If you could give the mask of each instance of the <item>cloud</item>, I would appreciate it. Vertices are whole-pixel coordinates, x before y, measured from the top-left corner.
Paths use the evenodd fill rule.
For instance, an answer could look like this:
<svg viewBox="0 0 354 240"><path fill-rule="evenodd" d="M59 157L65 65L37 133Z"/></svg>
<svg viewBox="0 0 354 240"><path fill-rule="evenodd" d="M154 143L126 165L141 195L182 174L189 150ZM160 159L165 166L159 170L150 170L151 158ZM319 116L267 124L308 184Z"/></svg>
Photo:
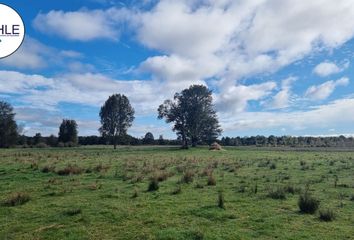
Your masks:
<svg viewBox="0 0 354 240"><path fill-rule="evenodd" d="M229 117L222 115L222 119L221 123L226 132L233 130L238 131L251 130L253 129L258 130L273 129L275 128L280 129L284 127L294 130L307 129L322 128L329 129L339 125L337 124L349 124L354 122L354 101L353 97L348 99L342 99L336 100L325 105L315 106L308 110L303 110L291 112L244 112L235 116ZM347 116L345 117L337 117L339 116Z"/></svg>
<svg viewBox="0 0 354 240"><path fill-rule="evenodd" d="M250 85L249 86L241 85L231 87L226 90L221 94L215 96L216 100L216 106L219 111L224 112L228 112L228 114L231 114L244 111L246 109L248 101L255 100L260 100L267 96L271 94L271 91L275 89L277 83L273 82L266 82L266 83Z"/></svg>
<svg viewBox="0 0 354 240"><path fill-rule="evenodd" d="M33 27L42 33L56 35L60 36L67 39L81 41L90 41L96 39L105 39L116 40L119 38L120 30L119 22L127 16L124 9L111 8L106 10L92 10L82 9L78 11L68 12L53 10L45 14L41 13L37 15L33 22Z"/></svg>
<svg viewBox="0 0 354 240"><path fill-rule="evenodd" d="M323 77L324 77L341 72L346 68L348 67L348 64L346 64L342 67L337 66L336 64L331 62L326 61L319 64L314 68L313 72L317 75Z"/></svg>
<svg viewBox="0 0 354 240"><path fill-rule="evenodd" d="M146 59L139 65L138 70L150 74L153 80L158 79L170 92L177 91L193 83L200 84L211 84L218 90L220 99L234 101L234 98L227 97L229 91L240 85L239 81L247 79L258 74L266 74L274 72L317 51L331 50L340 46L353 37L354 33L354 22L350 20L354 17L354 5L351 0L343 0L339 2L328 0L301 1L291 0L247 0L234 1L230 0L214 1L162 0L158 1L149 1L148 7L144 4L135 8L129 5L119 7L112 7L105 10L94 10L82 9L70 12L54 11L39 14L34 21L35 28L43 32L48 32L71 40L86 41L101 39L117 40L121 34L126 32L141 44L151 49L157 50L157 55ZM284 90L275 97L274 107L282 108L287 105L288 92ZM231 102L225 105L234 109L235 105Z"/></svg>
<svg viewBox="0 0 354 240"><path fill-rule="evenodd" d="M0 59L0 66L4 68L16 69L27 70L40 70L54 66L59 68L59 66L64 67L69 63L75 59L78 59L84 57L81 53L71 50L59 50L55 48L50 47L31 37L27 36L22 46L15 53L8 57Z"/></svg>
<svg viewBox="0 0 354 240"><path fill-rule="evenodd" d="M341 86L347 86L349 83L350 82L348 78L344 77L334 81L328 81L320 85L315 86L315 85L308 88L305 94L305 96L311 99L312 100L323 100L329 97L334 91L336 87Z"/></svg>
<svg viewBox="0 0 354 240"><path fill-rule="evenodd" d="M291 87L292 83L298 79L294 77L290 77L288 78L283 80L281 89L273 98L270 104L270 107L273 109L281 109L289 107L291 103L291 94L292 96Z"/></svg>

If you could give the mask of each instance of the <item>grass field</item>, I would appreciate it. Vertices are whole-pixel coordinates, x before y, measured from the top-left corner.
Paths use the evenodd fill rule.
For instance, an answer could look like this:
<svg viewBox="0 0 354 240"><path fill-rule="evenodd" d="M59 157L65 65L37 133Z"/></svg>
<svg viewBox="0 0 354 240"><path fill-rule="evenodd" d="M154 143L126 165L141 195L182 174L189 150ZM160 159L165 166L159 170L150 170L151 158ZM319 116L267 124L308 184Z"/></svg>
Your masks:
<svg viewBox="0 0 354 240"><path fill-rule="evenodd" d="M115 150L108 148L36 149L10 149L0 150L0 239L213 239L354 239L354 152L346 151L292 151L228 148L224 151L210 151L205 148L187 150L165 147L127 147ZM334 213L335 219L331 221L324 221L319 218L319 211L313 214L304 214L299 211L298 202L299 197L306 189L320 201L320 212L328 209Z"/></svg>

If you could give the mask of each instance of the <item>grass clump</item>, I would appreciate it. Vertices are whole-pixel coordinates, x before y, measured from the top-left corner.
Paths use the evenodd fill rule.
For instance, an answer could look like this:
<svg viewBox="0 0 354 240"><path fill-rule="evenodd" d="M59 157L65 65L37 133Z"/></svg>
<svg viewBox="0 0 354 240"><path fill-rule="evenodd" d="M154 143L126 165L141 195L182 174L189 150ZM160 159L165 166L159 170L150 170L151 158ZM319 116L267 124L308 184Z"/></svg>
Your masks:
<svg viewBox="0 0 354 240"><path fill-rule="evenodd" d="M172 195L176 195L181 193L182 189L181 190L181 186L177 186L177 188L172 191Z"/></svg>
<svg viewBox="0 0 354 240"><path fill-rule="evenodd" d="M57 174L62 176L69 175L75 175L80 174L85 170L81 168L76 165L71 165L69 164L68 166L63 169L58 170L57 173Z"/></svg>
<svg viewBox="0 0 354 240"><path fill-rule="evenodd" d="M208 177L207 185L210 186L215 186L216 184L216 180L214 176L212 175L214 174L210 174Z"/></svg>
<svg viewBox="0 0 354 240"><path fill-rule="evenodd" d="M5 206L11 206L9 207L15 206L22 205L29 201L30 199L30 198L29 194L21 192L17 192L12 194L3 202L4 207Z"/></svg>
<svg viewBox="0 0 354 240"><path fill-rule="evenodd" d="M318 207L319 209L320 201L309 194L308 191L304 191L306 192L302 194L299 196L298 205L301 213L313 214L317 211Z"/></svg>
<svg viewBox="0 0 354 240"><path fill-rule="evenodd" d="M224 209L225 209L225 203L224 205L225 201L224 196L222 191L219 191L218 196L218 204L217 204L219 208Z"/></svg>
<svg viewBox="0 0 354 240"><path fill-rule="evenodd" d="M269 190L268 194L268 198L269 197L273 199L278 199L282 200L286 199L286 193L284 188L278 187L275 189L273 189Z"/></svg>
<svg viewBox="0 0 354 240"><path fill-rule="evenodd" d="M77 215L82 213L82 210L79 208L73 208L75 209L70 209L64 212L64 214L68 216L72 216Z"/></svg>
<svg viewBox="0 0 354 240"><path fill-rule="evenodd" d="M323 211L323 209L319 211L319 218L323 221L329 222L335 220L335 214L333 210L331 209L324 209Z"/></svg>
<svg viewBox="0 0 354 240"><path fill-rule="evenodd" d="M154 191L157 191L159 188L159 182L157 178L152 178L149 183L148 188L147 192L148 191L150 192Z"/></svg>
<svg viewBox="0 0 354 240"><path fill-rule="evenodd" d="M185 171L182 177L181 182L184 183L192 183L194 179L194 172L192 170L188 170L186 171Z"/></svg>

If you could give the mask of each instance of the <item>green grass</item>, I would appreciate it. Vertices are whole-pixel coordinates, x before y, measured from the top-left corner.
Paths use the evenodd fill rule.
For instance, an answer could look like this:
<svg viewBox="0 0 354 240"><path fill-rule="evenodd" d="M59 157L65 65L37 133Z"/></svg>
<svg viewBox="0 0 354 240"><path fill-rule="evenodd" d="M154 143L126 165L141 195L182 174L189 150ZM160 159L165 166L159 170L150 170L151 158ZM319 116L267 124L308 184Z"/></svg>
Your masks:
<svg viewBox="0 0 354 240"><path fill-rule="evenodd" d="M350 201L354 193L354 152L346 151L289 151L248 148L239 149L229 148L224 151L209 151L205 148L184 150L168 147L122 147L116 150L108 148L89 147L85 148L50 149L0 149L0 239L255 239L351 239L354 234L354 201ZM318 211L314 214L301 214L298 205L299 195L306 189L320 201L320 209L331 209L335 215L335 220L328 222L320 220ZM10 206L5 202L18 193L25 194L29 197L28 201ZM269 192L282 191L285 191L286 198L275 199L269 196ZM158 191L147 191L152 179L158 180ZM222 193L224 208L217 207ZM211 174L215 181L215 185L209 183Z"/></svg>

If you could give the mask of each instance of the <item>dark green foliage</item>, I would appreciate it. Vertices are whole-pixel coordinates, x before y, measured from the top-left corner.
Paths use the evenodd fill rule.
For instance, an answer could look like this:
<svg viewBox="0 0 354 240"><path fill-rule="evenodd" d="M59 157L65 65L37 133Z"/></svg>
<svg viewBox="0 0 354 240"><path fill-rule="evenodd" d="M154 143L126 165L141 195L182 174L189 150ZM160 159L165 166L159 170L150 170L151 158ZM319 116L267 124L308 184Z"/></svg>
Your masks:
<svg viewBox="0 0 354 240"><path fill-rule="evenodd" d="M322 210L323 209L319 210L319 218L324 221L329 222L335 220L335 214L333 210L332 209L328 209Z"/></svg>
<svg viewBox="0 0 354 240"><path fill-rule="evenodd" d="M15 145L17 140L18 134L18 128L14 118L15 118L15 113L13 113L13 109L11 105L8 103L1 101L0 102L0 148L9 147Z"/></svg>
<svg viewBox="0 0 354 240"><path fill-rule="evenodd" d="M217 204L219 208L225 209L225 207L224 202L225 202L224 198L223 191L219 191L218 194L218 204Z"/></svg>
<svg viewBox="0 0 354 240"><path fill-rule="evenodd" d="M24 204L30 200L30 196L26 193L21 192L17 192L10 195L3 203L3 205L8 206L15 206Z"/></svg>
<svg viewBox="0 0 354 240"><path fill-rule="evenodd" d="M320 201L312 196L310 194L307 190L299 196L298 205L301 212L304 213L312 214L316 212L319 207L320 203Z"/></svg>
<svg viewBox="0 0 354 240"><path fill-rule="evenodd" d="M70 209L64 212L65 215L70 216L74 216L82 213L82 210L79 208L73 208L75 209Z"/></svg>
<svg viewBox="0 0 354 240"><path fill-rule="evenodd" d="M176 93L173 100L165 100L163 104L158 107L158 118L161 119L165 118L167 123L174 123L173 129L181 139L183 143L183 148L188 148L188 142L192 142L192 146L196 146L199 141L203 141L211 144L220 135L221 131L218 121L217 116L212 104L212 92L207 87L200 85L193 85L179 93Z"/></svg>
<svg viewBox="0 0 354 240"><path fill-rule="evenodd" d="M143 144L154 144L154 137L152 133L151 132L147 132L144 137L143 140Z"/></svg>
<svg viewBox="0 0 354 240"><path fill-rule="evenodd" d="M78 128L77 124L75 120L63 119L61 124L59 128L58 139L59 142L63 143L65 146L71 147L71 145L77 145L78 141L78 132L77 128ZM69 144L67 145L65 145L65 144Z"/></svg>
<svg viewBox="0 0 354 240"><path fill-rule="evenodd" d="M127 129L131 126L134 119L134 110L130 104L128 98L124 95L118 94L114 94L108 98L108 99L101 108L99 115L100 115L102 127L99 130L103 137L109 137L112 141L115 149L118 143L118 138L121 138L127 135Z"/></svg>
<svg viewBox="0 0 354 240"><path fill-rule="evenodd" d="M157 191L159 188L159 183L157 179L156 178L152 178L149 183L148 188L147 192L148 191Z"/></svg>
<svg viewBox="0 0 354 240"><path fill-rule="evenodd" d="M269 168L273 170L276 169L276 164L275 163L271 163L269 167Z"/></svg>

